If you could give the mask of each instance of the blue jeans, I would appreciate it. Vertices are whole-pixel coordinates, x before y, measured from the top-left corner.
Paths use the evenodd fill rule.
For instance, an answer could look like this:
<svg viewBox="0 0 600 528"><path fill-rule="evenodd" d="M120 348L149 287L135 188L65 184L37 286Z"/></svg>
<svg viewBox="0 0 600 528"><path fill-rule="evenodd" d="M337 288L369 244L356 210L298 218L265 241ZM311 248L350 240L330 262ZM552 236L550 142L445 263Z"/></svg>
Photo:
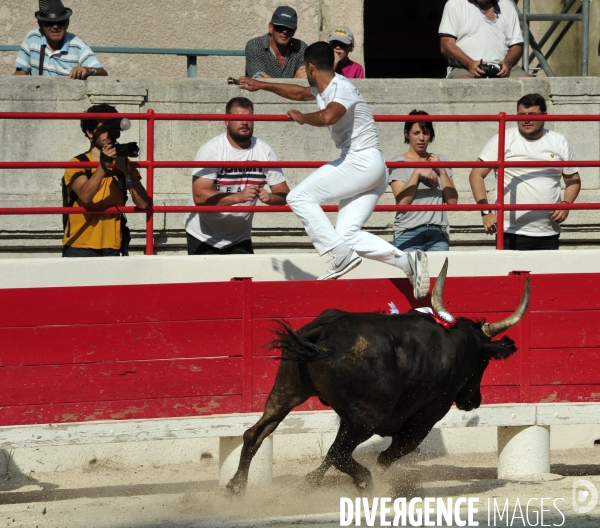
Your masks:
<svg viewBox="0 0 600 528"><path fill-rule="evenodd" d="M402 232L397 238L394 234L393 245L403 251L413 251L419 249L425 251L449 251L449 245L448 240L440 227L436 225L422 225Z"/></svg>

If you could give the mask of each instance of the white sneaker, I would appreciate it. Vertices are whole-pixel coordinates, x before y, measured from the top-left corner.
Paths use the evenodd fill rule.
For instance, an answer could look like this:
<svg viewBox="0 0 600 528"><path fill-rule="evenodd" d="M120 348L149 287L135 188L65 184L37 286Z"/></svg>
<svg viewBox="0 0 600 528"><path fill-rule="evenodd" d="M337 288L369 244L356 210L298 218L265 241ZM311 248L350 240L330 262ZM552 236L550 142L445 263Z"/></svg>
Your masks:
<svg viewBox="0 0 600 528"><path fill-rule="evenodd" d="M409 270L406 273L409 280L413 286L413 294L416 300L424 297L428 294L430 286L430 280L428 270L428 261L426 252L417 249L416 251L407 255L408 259Z"/></svg>
<svg viewBox="0 0 600 528"><path fill-rule="evenodd" d="M343 257L334 257L334 258L326 274L318 278L318 280L327 280L336 279L357 267L362 261L361 257L352 249Z"/></svg>

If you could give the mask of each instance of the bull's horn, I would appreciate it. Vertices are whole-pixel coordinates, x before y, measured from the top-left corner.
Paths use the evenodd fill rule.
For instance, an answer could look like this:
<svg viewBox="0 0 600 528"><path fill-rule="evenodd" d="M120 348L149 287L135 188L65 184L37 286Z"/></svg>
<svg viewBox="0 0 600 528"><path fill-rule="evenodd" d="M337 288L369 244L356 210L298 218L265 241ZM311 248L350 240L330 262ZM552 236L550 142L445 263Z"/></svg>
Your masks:
<svg viewBox="0 0 600 528"><path fill-rule="evenodd" d="M489 324L487 323L482 326L482 330L487 337L491 338L507 330L519 322L525 313L528 307L530 299L530 284L529 277L527 277L523 294L521 301L515 312L503 321Z"/></svg>
<svg viewBox="0 0 600 528"><path fill-rule="evenodd" d="M432 297L431 301L433 309L436 313L445 312L449 314L449 312L445 306L442 295L448 268L448 258L446 258L443 266L437 279L432 293Z"/></svg>

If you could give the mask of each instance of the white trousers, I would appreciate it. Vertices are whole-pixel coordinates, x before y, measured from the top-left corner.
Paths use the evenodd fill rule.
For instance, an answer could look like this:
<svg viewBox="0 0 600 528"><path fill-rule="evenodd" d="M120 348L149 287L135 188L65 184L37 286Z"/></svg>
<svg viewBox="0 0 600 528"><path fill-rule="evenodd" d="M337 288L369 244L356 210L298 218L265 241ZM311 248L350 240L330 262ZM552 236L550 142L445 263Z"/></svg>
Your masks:
<svg viewBox="0 0 600 528"><path fill-rule="evenodd" d="M401 258L401 267L405 268L406 254L381 238L362 229L374 210L379 198L386 189L388 182L387 170L382 152L377 149L366 149L340 158L318 169L304 180L287 195L287 202L293 211L301 220L307 233L319 255L323 255L337 246L344 243L352 248L362 257L380 261L395 266L399 264L396 259ZM339 201L339 209L335 229L321 208L321 204L333 204Z"/></svg>

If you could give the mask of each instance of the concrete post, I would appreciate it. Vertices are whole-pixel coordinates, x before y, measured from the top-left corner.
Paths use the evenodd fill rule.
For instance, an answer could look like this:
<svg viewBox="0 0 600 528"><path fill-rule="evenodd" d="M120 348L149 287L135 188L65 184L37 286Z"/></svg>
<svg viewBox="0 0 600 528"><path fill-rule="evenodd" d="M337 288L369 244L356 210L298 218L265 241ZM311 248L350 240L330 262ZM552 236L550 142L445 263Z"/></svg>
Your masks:
<svg viewBox="0 0 600 528"><path fill-rule="evenodd" d="M219 456L219 485L223 487L226 485L236 472L238 467L243 443L243 436L235 437L220 437ZM249 484L266 484L271 483L272 479L273 453L273 444L272 437L267 437L254 457L251 463L248 480Z"/></svg>
<svg viewBox="0 0 600 528"><path fill-rule="evenodd" d="M498 478L502 479L527 475L550 472L550 426L499 426L498 431Z"/></svg>

